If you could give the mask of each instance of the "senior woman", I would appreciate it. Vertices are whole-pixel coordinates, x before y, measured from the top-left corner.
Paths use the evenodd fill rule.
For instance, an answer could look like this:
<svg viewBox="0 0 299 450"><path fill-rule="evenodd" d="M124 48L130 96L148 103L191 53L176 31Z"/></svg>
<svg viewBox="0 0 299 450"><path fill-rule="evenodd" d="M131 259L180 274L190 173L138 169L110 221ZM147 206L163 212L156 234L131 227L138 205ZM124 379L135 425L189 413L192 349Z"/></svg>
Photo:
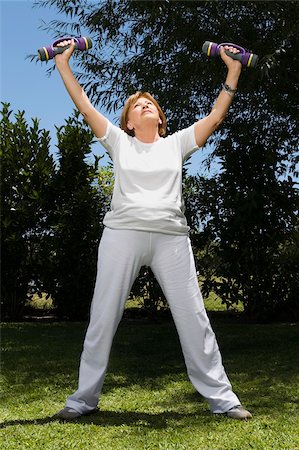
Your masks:
<svg viewBox="0 0 299 450"><path fill-rule="evenodd" d="M75 78L69 65L69 60L75 47L73 40L66 40L58 45L71 47L55 57L55 63L67 90L74 103L100 142L110 154L114 165L115 181L111 209L104 218L104 231L99 245L97 277L91 306L89 326L86 333L80 365L78 389L67 398L65 407L55 415L60 419L70 420L96 411L106 372L113 338L123 313L125 302L142 265L150 266L168 301L181 344L188 375L194 387L208 402L212 412L238 419L248 419L253 417L241 404L235 393L225 372L215 336L206 313L196 274L194 259L188 234L189 230L184 213L182 193L182 165L185 159L202 146L223 121L233 100L241 70L241 63L229 57L224 51L238 52L234 47L221 48L221 57L227 68L227 76L222 89L209 115L186 128L166 137L166 118L157 101L148 92L137 92L128 99L121 116L121 128L116 127L93 107L84 91Z"/></svg>

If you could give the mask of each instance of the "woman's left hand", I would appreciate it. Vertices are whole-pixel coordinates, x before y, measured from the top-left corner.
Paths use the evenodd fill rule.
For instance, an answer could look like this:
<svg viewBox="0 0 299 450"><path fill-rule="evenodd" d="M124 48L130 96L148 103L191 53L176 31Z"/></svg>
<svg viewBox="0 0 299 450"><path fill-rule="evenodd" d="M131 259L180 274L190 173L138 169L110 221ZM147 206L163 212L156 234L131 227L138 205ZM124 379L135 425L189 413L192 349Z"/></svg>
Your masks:
<svg viewBox="0 0 299 450"><path fill-rule="evenodd" d="M229 50L228 51L235 54L240 53L240 51L234 47L225 45L227 46L222 46L220 49L220 55L222 59L226 65L229 70L231 69L237 71L241 71L242 66L241 62L232 58L225 53L225 50Z"/></svg>

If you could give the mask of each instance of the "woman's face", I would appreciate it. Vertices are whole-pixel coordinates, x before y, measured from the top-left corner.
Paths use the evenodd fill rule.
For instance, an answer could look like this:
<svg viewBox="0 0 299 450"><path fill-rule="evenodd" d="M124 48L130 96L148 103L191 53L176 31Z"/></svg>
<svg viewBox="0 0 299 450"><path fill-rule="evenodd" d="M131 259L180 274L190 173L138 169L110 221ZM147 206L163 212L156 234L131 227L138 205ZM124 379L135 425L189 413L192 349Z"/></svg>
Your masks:
<svg viewBox="0 0 299 450"><path fill-rule="evenodd" d="M153 102L145 97L139 97L131 106L128 113L128 121L127 126L129 130L135 129L144 125L149 125L149 122L154 125L158 126L161 121L157 107L155 106Z"/></svg>

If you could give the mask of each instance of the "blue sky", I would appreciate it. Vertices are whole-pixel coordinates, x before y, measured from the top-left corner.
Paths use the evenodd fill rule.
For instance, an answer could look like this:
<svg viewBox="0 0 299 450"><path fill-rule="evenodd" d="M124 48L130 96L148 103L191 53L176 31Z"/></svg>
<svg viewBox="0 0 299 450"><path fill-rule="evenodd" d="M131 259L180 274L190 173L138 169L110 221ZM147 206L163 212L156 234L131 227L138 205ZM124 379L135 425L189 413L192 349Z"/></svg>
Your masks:
<svg viewBox="0 0 299 450"><path fill-rule="evenodd" d="M30 122L32 117L40 118L40 127L50 131L51 139L51 151L55 156L56 150L56 138L55 125L61 126L72 113L74 106L67 93L57 70L49 77L46 72L48 68L54 62L44 63L36 63L26 59L27 55L37 53L37 49L52 43L53 39L49 33L41 29L42 21L48 22L59 17L54 9L33 8L33 0L0 0L1 34L0 40L1 44L1 79L1 101L10 102L12 111L24 110L26 118ZM193 174L197 173L201 165L203 151L199 150L192 157L188 172ZM108 114L105 110L101 109L102 113L106 115L112 122L118 125L118 116ZM105 153L100 144L95 144L92 151L97 155ZM102 160L103 165L108 161L108 157Z"/></svg>

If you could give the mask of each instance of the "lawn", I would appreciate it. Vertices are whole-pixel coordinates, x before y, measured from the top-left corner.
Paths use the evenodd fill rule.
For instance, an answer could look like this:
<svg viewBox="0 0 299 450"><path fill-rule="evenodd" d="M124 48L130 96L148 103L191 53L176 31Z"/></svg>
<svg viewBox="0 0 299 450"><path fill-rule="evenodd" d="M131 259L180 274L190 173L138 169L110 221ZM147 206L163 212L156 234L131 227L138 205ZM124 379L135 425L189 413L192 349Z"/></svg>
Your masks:
<svg viewBox="0 0 299 450"><path fill-rule="evenodd" d="M85 327L83 323L30 323L4 324L2 334L2 385L0 447L6 450L29 449L59 450L63 449L144 450L167 449L196 450L299 449L299 410L298 406L299 390L299 324L282 324L260 325L247 324L218 312L210 316L222 352L224 363L236 392L255 417L250 421L244 422L210 414L207 403L197 394L188 380L175 329L171 320L155 324L123 321L115 338L110 364L98 413L70 423L56 420L51 416L63 407L65 399L76 387L78 363Z"/></svg>

